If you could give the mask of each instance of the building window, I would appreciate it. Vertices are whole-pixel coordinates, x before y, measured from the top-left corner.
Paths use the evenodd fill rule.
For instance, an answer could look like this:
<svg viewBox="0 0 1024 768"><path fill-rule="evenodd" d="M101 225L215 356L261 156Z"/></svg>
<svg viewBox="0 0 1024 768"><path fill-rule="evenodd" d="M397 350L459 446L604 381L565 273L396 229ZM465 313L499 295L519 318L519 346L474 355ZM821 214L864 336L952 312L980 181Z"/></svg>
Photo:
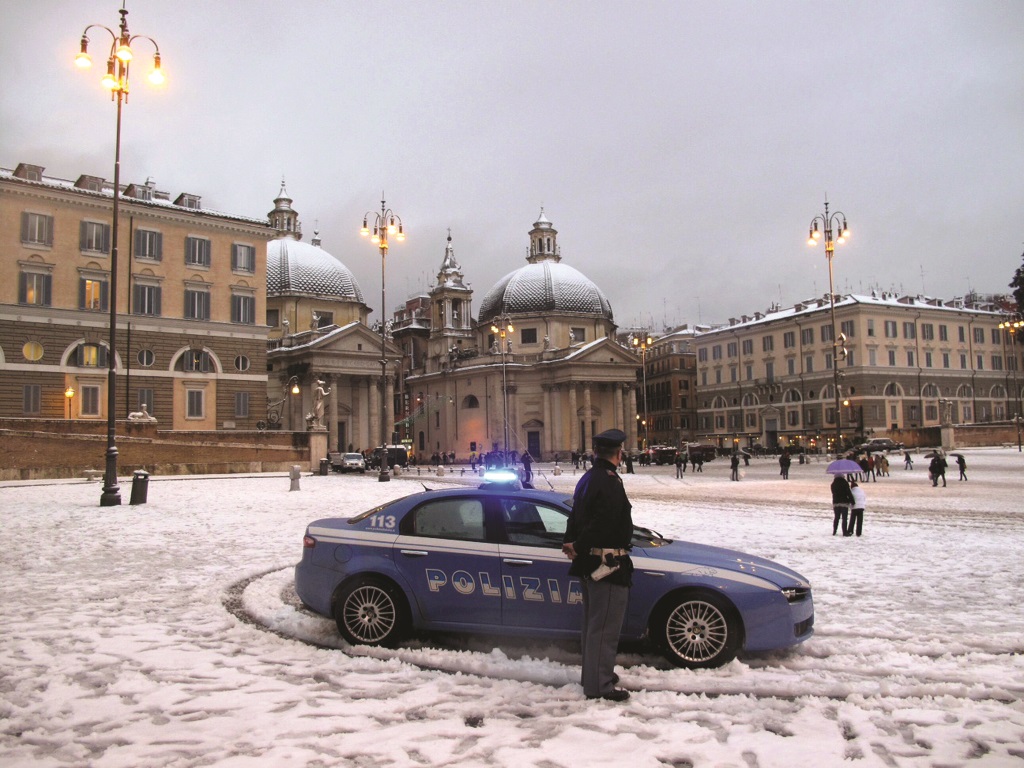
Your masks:
<svg viewBox="0 0 1024 768"><path fill-rule="evenodd" d="M528 344L537 344L537 328L523 328L520 332L520 343L525 345Z"/></svg>
<svg viewBox="0 0 1024 768"><path fill-rule="evenodd" d="M948 341L948 329L946 325L939 325L939 337L940 341Z"/></svg>
<svg viewBox="0 0 1024 768"><path fill-rule="evenodd" d="M875 335L874 319L869 319L865 322L867 322L867 337L874 337Z"/></svg>
<svg viewBox="0 0 1024 768"><path fill-rule="evenodd" d="M885 320L884 324L885 336L887 338L897 338L897 325L896 321Z"/></svg>
<svg viewBox="0 0 1024 768"><path fill-rule="evenodd" d="M973 328L973 339L976 344L984 344L984 328Z"/></svg>
<svg viewBox="0 0 1024 768"><path fill-rule="evenodd" d="M983 359L983 355L979 353L976 357L976 370L984 370Z"/></svg>
<svg viewBox="0 0 1024 768"><path fill-rule="evenodd" d="M966 354L960 354L960 366L962 370L967 370L968 368L967 358Z"/></svg>
<svg viewBox="0 0 1024 768"><path fill-rule="evenodd" d="M235 243L232 246L232 270L251 274L255 272L256 262L256 252L254 246Z"/></svg>
<svg viewBox="0 0 1024 768"><path fill-rule="evenodd" d="M804 365L806 373L813 373L813 355L806 355L804 359Z"/></svg>
<svg viewBox="0 0 1024 768"><path fill-rule="evenodd" d="M1001 343L1000 329L994 327L991 331L991 339L993 345L997 345Z"/></svg>
<svg viewBox="0 0 1024 768"><path fill-rule="evenodd" d="M255 324L255 297L251 295L233 294L231 308L231 322L245 324ZM209 294L206 294L207 298L207 305ZM207 317L202 319L208 319L208 313Z"/></svg>
<svg viewBox="0 0 1024 768"><path fill-rule="evenodd" d="M162 233L158 231L139 229L135 231L134 240L134 255L136 258L153 260L158 261L162 260Z"/></svg>
<svg viewBox="0 0 1024 768"><path fill-rule="evenodd" d="M830 350L825 353L825 370L832 370L834 362L833 354Z"/></svg>
<svg viewBox="0 0 1024 768"><path fill-rule="evenodd" d="M185 264L189 266L208 267L211 265L211 243L208 239L196 237L187 237L185 240Z"/></svg>
<svg viewBox="0 0 1024 768"><path fill-rule="evenodd" d="M138 283L133 287L133 299L132 314L154 316L161 316L161 301L162 291L160 285L150 285Z"/></svg>
<svg viewBox="0 0 1024 768"><path fill-rule="evenodd" d="M783 334L784 349L789 349L795 347L795 331L788 331Z"/></svg>
<svg viewBox="0 0 1024 768"><path fill-rule="evenodd" d="M804 346L814 344L814 332L813 328L805 328L801 330L801 342Z"/></svg>
<svg viewBox="0 0 1024 768"><path fill-rule="evenodd" d="M773 351L774 347L774 341L773 336L768 335L762 338L762 348L764 352L769 352Z"/></svg>
<svg viewBox="0 0 1024 768"><path fill-rule="evenodd" d="M891 368L896 366L896 350L888 350L888 363Z"/></svg>
<svg viewBox="0 0 1024 768"><path fill-rule="evenodd" d="M766 379L768 383L774 383L774 363L771 361L767 361L765 364L765 369Z"/></svg>
<svg viewBox="0 0 1024 768"><path fill-rule="evenodd" d="M79 367L102 368L106 368L108 363L107 352L107 348L98 344L92 343L84 343L77 346L76 353L76 365Z"/></svg>
<svg viewBox="0 0 1024 768"><path fill-rule="evenodd" d="M586 342L586 329L582 327L572 327L571 331L574 337L575 343Z"/></svg>
<svg viewBox="0 0 1024 768"><path fill-rule="evenodd" d="M727 345L727 357L732 358L737 357L737 351L738 347L736 342L729 342Z"/></svg>
<svg viewBox="0 0 1024 768"><path fill-rule="evenodd" d="M787 359L787 375L792 376L796 374L795 367L795 358L791 357Z"/></svg>
<svg viewBox="0 0 1024 768"><path fill-rule="evenodd" d="M26 245L33 245L52 246L53 242L54 221L52 216L27 212L23 212L21 218L21 242Z"/></svg>
<svg viewBox="0 0 1024 768"><path fill-rule="evenodd" d="M799 411L794 409L787 411L787 425L791 427L795 427L799 426L800 420L800 416Z"/></svg>
<svg viewBox="0 0 1024 768"><path fill-rule="evenodd" d="M79 308L83 310L96 311L106 311L108 307L109 293L108 280L82 277L79 283Z"/></svg>
<svg viewBox="0 0 1024 768"><path fill-rule="evenodd" d="M21 272L19 278L19 304L37 306L51 307L52 295L52 277L49 273L29 272Z"/></svg>
<svg viewBox="0 0 1024 768"><path fill-rule="evenodd" d="M905 339L916 339L916 324L913 322L903 322L903 334Z"/></svg>
<svg viewBox="0 0 1024 768"><path fill-rule="evenodd" d="M745 339L742 343L742 351L743 355L749 355L753 354L753 339Z"/></svg>
<svg viewBox="0 0 1024 768"><path fill-rule="evenodd" d="M155 361L155 355L153 351L149 349L140 349L137 355L137 361L141 367L151 367Z"/></svg>
<svg viewBox="0 0 1024 768"><path fill-rule="evenodd" d="M234 363L236 370L244 372L249 370L250 366L250 361L248 357L244 355L239 355L235 357Z"/></svg>
<svg viewBox="0 0 1024 768"><path fill-rule="evenodd" d="M877 366L877 350L874 348L868 348L868 362L869 366Z"/></svg>
<svg viewBox="0 0 1024 768"><path fill-rule="evenodd" d="M821 325L821 340L823 343L833 341L833 336L832 327L829 323L828 325Z"/></svg>
<svg viewBox="0 0 1024 768"><path fill-rule="evenodd" d="M946 369L950 368L950 357L949 353L942 353L942 367Z"/></svg>
<svg viewBox="0 0 1024 768"><path fill-rule="evenodd" d="M154 391L150 388L137 388L136 404L137 410L142 411L145 407L152 416L154 410Z"/></svg>
<svg viewBox="0 0 1024 768"><path fill-rule="evenodd" d="M855 328L855 322L851 320L842 321L840 325L841 333L845 334L849 338L853 338L855 334L854 332Z"/></svg>
<svg viewBox="0 0 1024 768"><path fill-rule="evenodd" d="M101 414L100 407L100 387L93 385L83 385L81 388L79 405L81 415L86 416L98 416Z"/></svg>
<svg viewBox="0 0 1024 768"><path fill-rule="evenodd" d="M318 328L325 328L334 325L334 313L322 310L318 310L319 321L318 322Z"/></svg>
<svg viewBox="0 0 1024 768"><path fill-rule="evenodd" d="M37 362L42 359L44 352L42 345L38 342L34 341L29 341L24 344L22 348L22 354L25 359L30 362Z"/></svg>
<svg viewBox="0 0 1024 768"><path fill-rule="evenodd" d="M182 357L182 370L189 372L197 372L206 373L212 369L209 353L204 350L188 350Z"/></svg>
<svg viewBox="0 0 1024 768"><path fill-rule="evenodd" d="M235 395L235 401L234 416L237 418L247 418L249 415L249 392L237 392Z"/></svg>
<svg viewBox="0 0 1024 768"><path fill-rule="evenodd" d="M921 338L926 341L930 341L934 340L934 325L930 323L922 323L921 328Z"/></svg>
<svg viewBox="0 0 1024 768"><path fill-rule="evenodd" d="M186 319L201 320L210 320L210 294L204 290L198 290L186 289L184 293L184 316Z"/></svg>
<svg viewBox="0 0 1024 768"><path fill-rule="evenodd" d="M750 381L754 379L753 370L753 365L748 363L745 366L746 377L745 375L746 380Z"/></svg>
<svg viewBox="0 0 1024 768"><path fill-rule="evenodd" d="M41 412L41 385L35 384L23 385L23 413L26 415L39 415Z"/></svg>
<svg viewBox="0 0 1024 768"><path fill-rule="evenodd" d="M929 368L933 368L933 357L931 352L925 352L925 367Z"/></svg>
<svg viewBox="0 0 1024 768"><path fill-rule="evenodd" d="M105 223L88 221L80 221L80 249L85 252L91 252L109 254L110 250L110 225Z"/></svg>
<svg viewBox="0 0 1024 768"><path fill-rule="evenodd" d="M266 325L270 327L275 328L280 325L280 310L276 309L267 309L266 314Z"/></svg>
<svg viewBox="0 0 1024 768"><path fill-rule="evenodd" d="M701 347L698 351L698 362L707 362L707 347Z"/></svg>
<svg viewBox="0 0 1024 768"><path fill-rule="evenodd" d="M913 350L907 350L907 367L915 367L915 356Z"/></svg>
<svg viewBox="0 0 1024 768"><path fill-rule="evenodd" d="M204 391L197 389L187 389L187 418L192 419L202 419L205 415L205 404Z"/></svg>
<svg viewBox="0 0 1024 768"><path fill-rule="evenodd" d="M722 352L721 345L716 345L712 347L712 360L720 360L722 356Z"/></svg>

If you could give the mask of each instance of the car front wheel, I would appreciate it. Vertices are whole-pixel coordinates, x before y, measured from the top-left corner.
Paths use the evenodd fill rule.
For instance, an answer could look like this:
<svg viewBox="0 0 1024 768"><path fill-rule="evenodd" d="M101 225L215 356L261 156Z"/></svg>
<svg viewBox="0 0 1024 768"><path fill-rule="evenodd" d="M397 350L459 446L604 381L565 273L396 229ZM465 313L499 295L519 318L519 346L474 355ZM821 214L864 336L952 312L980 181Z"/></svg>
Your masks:
<svg viewBox="0 0 1024 768"><path fill-rule="evenodd" d="M408 614L404 597L397 586L382 579L368 577L357 579L343 586L334 604L334 617L340 633L349 642L355 645L394 646L407 635L409 624Z"/></svg>
<svg viewBox="0 0 1024 768"><path fill-rule="evenodd" d="M662 606L653 619L651 629L652 636L668 660L677 666L689 668L709 668L721 666L735 658L741 643L740 623L734 608L728 601L712 593L700 593L694 592L678 595Z"/></svg>

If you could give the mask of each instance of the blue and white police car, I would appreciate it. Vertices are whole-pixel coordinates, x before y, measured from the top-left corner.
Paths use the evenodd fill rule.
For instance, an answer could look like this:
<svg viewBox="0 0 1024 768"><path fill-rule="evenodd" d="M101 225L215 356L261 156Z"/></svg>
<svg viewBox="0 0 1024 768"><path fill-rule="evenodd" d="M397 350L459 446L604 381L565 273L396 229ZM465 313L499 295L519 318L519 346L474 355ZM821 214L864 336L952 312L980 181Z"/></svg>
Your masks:
<svg viewBox="0 0 1024 768"><path fill-rule="evenodd" d="M516 484L486 482L480 488L449 488L409 495L349 518L324 518L307 525L302 558L295 568L295 588L302 603L318 614L334 619L342 636L351 644L393 646L415 631L430 631L568 638L579 635L582 598L578 578L570 577L561 544L573 498L562 493L521 488ZM721 548L667 539L639 526L634 530L632 556L635 570L621 639L632 641L649 639L674 665L693 668L716 667L731 661L740 650L756 651L786 648L808 639L813 633L814 612L810 583L798 573L773 561Z"/></svg>

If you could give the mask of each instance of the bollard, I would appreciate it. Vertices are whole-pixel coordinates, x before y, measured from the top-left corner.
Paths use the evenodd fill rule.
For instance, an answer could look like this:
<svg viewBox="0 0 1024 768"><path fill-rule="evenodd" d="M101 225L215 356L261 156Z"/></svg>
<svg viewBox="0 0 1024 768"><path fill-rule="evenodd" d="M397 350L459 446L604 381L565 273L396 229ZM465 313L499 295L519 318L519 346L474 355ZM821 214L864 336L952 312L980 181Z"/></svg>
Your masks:
<svg viewBox="0 0 1024 768"><path fill-rule="evenodd" d="M401 470L400 465L395 464L392 468L392 472L393 476L397 477L401 475Z"/></svg>
<svg viewBox="0 0 1024 768"><path fill-rule="evenodd" d="M559 476L562 474L562 470L560 466L556 463L554 468L553 473L555 476Z"/></svg>
<svg viewBox="0 0 1024 768"><path fill-rule="evenodd" d="M145 504L147 501L149 473L142 469L134 471L130 500L130 505Z"/></svg>
<svg viewBox="0 0 1024 768"><path fill-rule="evenodd" d="M290 470L289 475L291 483L289 491L300 491L300 480L301 470L299 465L293 465Z"/></svg>
<svg viewBox="0 0 1024 768"><path fill-rule="evenodd" d="M443 467L439 465L438 464L436 473L438 477L440 477L444 476L445 472Z"/></svg>

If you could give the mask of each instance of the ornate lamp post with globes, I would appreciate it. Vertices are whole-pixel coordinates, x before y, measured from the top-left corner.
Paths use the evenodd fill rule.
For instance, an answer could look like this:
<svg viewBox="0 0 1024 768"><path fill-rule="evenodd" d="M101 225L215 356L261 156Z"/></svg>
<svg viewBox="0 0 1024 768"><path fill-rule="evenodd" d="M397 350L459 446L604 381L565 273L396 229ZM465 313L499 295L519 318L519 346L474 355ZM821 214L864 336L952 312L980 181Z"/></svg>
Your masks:
<svg viewBox="0 0 1024 768"><path fill-rule="evenodd" d="M500 349L502 364L503 421L504 429L503 457L502 462L504 466L508 464L508 396L506 372L506 351L511 342L507 337L515 331L511 317L507 314L501 314L492 320L491 330L497 337L497 343Z"/></svg>
<svg viewBox="0 0 1024 768"><path fill-rule="evenodd" d="M833 280L833 260L835 244L843 244L850 234L844 213L837 211L829 214L829 204L826 198L824 214L817 215L812 219L807 244L814 247L822 237L819 225L824 232L826 252L829 274L829 298L831 318L833 386L835 423L835 440L834 451L837 455L841 447L841 426L842 422L840 409L839 360L846 357L846 350L837 334ZM833 226L837 230L838 238L833 241ZM844 335L841 341L845 341Z"/></svg>
<svg viewBox="0 0 1024 768"><path fill-rule="evenodd" d="M381 258L381 314L380 323L381 345L381 426L381 458L378 482L386 482L390 480L387 445L389 428L387 416L388 412L387 401L387 366L386 345L388 326L386 319L385 268L389 236L393 235L398 242L404 241L405 237L403 225L400 217L387 207L382 193L381 208L380 213L370 212L365 213L360 234L364 237L369 237L371 242L378 246ZM372 231L368 223L372 215L373 219Z"/></svg>
<svg viewBox="0 0 1024 768"><path fill-rule="evenodd" d="M643 431L643 443L642 447L645 452L648 448L649 425L648 410L648 401L646 377L646 351L653 343L653 339L648 332L644 331L637 334L631 333L628 337L628 341L632 349L641 355L642 365L643 399L643 419L642 423Z"/></svg>
<svg viewBox="0 0 1024 768"><path fill-rule="evenodd" d="M83 69L91 66L91 57L88 52L88 32L93 29L103 29L112 37L106 72L101 81L102 85L111 91L111 97L116 103L115 158L113 188L113 205L111 237L108 372L107 401L107 445L104 484L100 502L101 506L113 506L122 504L117 477L117 462L118 454L115 439L116 384L115 378L117 298L121 123L123 103L127 103L129 91L129 68L133 57L132 44L138 40L146 40L154 46L154 67L148 78L153 85L163 84L164 79L159 48L152 38L141 35L130 35L126 20L128 11L123 7L119 12L121 17L118 32L100 24L91 24L84 29L81 39L80 50L75 59L76 64Z"/></svg>
<svg viewBox="0 0 1024 768"><path fill-rule="evenodd" d="M1022 421L1020 391L1017 376L1017 370L1019 358L1017 354L1017 340L1016 335L1024 326L1024 322L1019 314L1010 316L1007 320L1000 323L998 327L1003 331L1002 337L1004 352L1005 366L1011 366L1013 379L1013 392L1014 415L1012 420L1016 424L1018 443L1018 451L1022 452L1022 437L1021 433ZM1010 340L1009 346L1012 359L1012 365L1006 354L1006 337L1008 333Z"/></svg>

